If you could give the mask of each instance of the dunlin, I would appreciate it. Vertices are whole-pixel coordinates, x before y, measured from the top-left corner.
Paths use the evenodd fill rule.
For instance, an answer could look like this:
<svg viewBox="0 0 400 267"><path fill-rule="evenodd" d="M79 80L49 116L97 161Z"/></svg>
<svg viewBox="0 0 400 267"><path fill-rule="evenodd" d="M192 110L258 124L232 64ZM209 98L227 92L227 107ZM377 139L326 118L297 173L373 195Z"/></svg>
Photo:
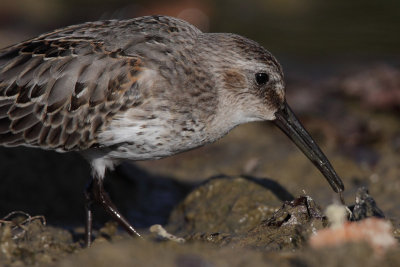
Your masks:
<svg viewBox="0 0 400 267"><path fill-rule="evenodd" d="M285 100L285 88L282 69L277 60L265 49L255 42L238 35L226 33L203 33L195 27L184 21L166 16L148 16L127 20L113 20L85 23L56 30L0 50L0 144L7 147L21 146L36 147L61 152L80 151L92 166L92 177L86 192L86 244L90 244L92 237L92 203L99 202L131 235L140 235L118 211L102 187L106 169L111 169L123 160L145 160L162 158L215 141L240 124L255 121L272 121L287 134L323 174L336 193L345 190L342 182L325 156L292 112Z"/></svg>

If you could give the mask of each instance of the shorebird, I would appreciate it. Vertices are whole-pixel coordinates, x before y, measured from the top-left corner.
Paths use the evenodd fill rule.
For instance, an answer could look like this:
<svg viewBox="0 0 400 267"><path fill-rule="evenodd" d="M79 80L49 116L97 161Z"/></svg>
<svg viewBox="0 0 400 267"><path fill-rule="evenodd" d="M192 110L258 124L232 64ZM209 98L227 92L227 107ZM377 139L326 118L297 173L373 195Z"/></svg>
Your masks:
<svg viewBox="0 0 400 267"><path fill-rule="evenodd" d="M228 33L204 33L187 22L167 16L147 16L126 20L112 20L92 22L62 28L0 50L0 144L7 147L22 146L34 147L61 152L78 151L89 161L92 169L91 179L86 191L86 244L90 245L92 238L92 203L99 203L124 228L132 235L139 235L113 204L104 189L103 184L106 169L111 169L123 160L151 160L165 157L213 142L226 134L237 125L254 121L273 121L305 154L323 174L335 192L339 193L344 190L343 184L326 157L290 109L285 99L285 86L282 68L273 55L257 43L244 37Z"/></svg>

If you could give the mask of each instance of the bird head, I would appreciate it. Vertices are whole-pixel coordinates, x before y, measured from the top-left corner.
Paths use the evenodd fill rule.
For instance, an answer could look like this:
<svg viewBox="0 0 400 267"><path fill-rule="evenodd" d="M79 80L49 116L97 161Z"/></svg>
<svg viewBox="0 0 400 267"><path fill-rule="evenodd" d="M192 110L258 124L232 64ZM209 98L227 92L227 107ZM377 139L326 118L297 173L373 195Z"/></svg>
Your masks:
<svg viewBox="0 0 400 267"><path fill-rule="evenodd" d="M323 174L335 192L340 192L344 190L344 186L341 180L324 154L294 114L285 99L285 87L283 71L277 60L265 49L257 43L253 41L238 35L224 34L208 34L206 48L211 65L219 81L219 92L220 105L226 113L231 113L237 124L253 121L271 121L277 126L289 137Z"/></svg>

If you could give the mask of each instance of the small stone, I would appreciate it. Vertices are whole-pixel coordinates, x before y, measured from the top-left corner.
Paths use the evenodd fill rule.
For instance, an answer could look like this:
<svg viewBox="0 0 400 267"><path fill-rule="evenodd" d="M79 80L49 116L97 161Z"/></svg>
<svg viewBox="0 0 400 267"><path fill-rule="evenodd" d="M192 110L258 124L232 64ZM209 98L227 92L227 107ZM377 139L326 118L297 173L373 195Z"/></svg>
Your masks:
<svg viewBox="0 0 400 267"><path fill-rule="evenodd" d="M337 228L342 226L347 220L347 207L343 206L344 205L333 204L331 205L330 205L326 208L325 213L330 223L332 228Z"/></svg>
<svg viewBox="0 0 400 267"><path fill-rule="evenodd" d="M155 233L160 237L167 240L173 241L179 243L184 243L186 239L178 237L167 232L161 225L157 224L156 225L152 225L149 230L151 231L149 232Z"/></svg>

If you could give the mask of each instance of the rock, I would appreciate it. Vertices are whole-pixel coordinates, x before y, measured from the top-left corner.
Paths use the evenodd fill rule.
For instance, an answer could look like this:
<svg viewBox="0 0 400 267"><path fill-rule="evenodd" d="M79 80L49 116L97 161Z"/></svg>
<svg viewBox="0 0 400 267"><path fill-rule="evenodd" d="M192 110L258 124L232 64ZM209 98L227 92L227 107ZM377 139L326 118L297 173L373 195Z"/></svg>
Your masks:
<svg viewBox="0 0 400 267"><path fill-rule="evenodd" d="M265 220L259 225L247 233L233 239L232 242L237 244L242 247L255 248L265 250L291 250L303 247L310 235L320 229L324 228L327 224L327 220L315 203L309 196L302 196L291 201L285 202L281 208L272 215L269 219Z"/></svg>
<svg viewBox="0 0 400 267"><path fill-rule="evenodd" d="M357 189L356 196L356 203L352 209L352 220L357 221L361 220L368 217L372 217L383 218L385 217L383 213L377 205L374 199L370 196L367 188L363 187Z"/></svg>
<svg viewBox="0 0 400 267"><path fill-rule="evenodd" d="M72 236L68 231L58 228L46 226L43 216L34 216L32 217L25 213L19 212L13 212L12 215L18 215L18 217L10 218L6 216L5 219L0 220L0 265L24 265L28 266L50 264L61 258L79 249L79 245L73 242Z"/></svg>
<svg viewBox="0 0 400 267"><path fill-rule="evenodd" d="M226 246L238 248L248 248L266 251L272 251L285 250L289 251L303 247L310 235L318 230L326 226L327 222L322 213L311 198L303 196L291 201L286 201L281 208L272 214L269 218L262 221L255 227L249 230L238 233L196 233L186 237L187 241L203 241L216 244L222 247Z"/></svg>
<svg viewBox="0 0 400 267"><path fill-rule="evenodd" d="M167 227L168 231L178 235L187 235L197 233L231 233L233 234L244 233L258 225L262 221L268 218L279 208L281 201L290 199L292 196L277 183L271 180L240 177L220 177L211 179L191 192L172 213Z"/></svg>

